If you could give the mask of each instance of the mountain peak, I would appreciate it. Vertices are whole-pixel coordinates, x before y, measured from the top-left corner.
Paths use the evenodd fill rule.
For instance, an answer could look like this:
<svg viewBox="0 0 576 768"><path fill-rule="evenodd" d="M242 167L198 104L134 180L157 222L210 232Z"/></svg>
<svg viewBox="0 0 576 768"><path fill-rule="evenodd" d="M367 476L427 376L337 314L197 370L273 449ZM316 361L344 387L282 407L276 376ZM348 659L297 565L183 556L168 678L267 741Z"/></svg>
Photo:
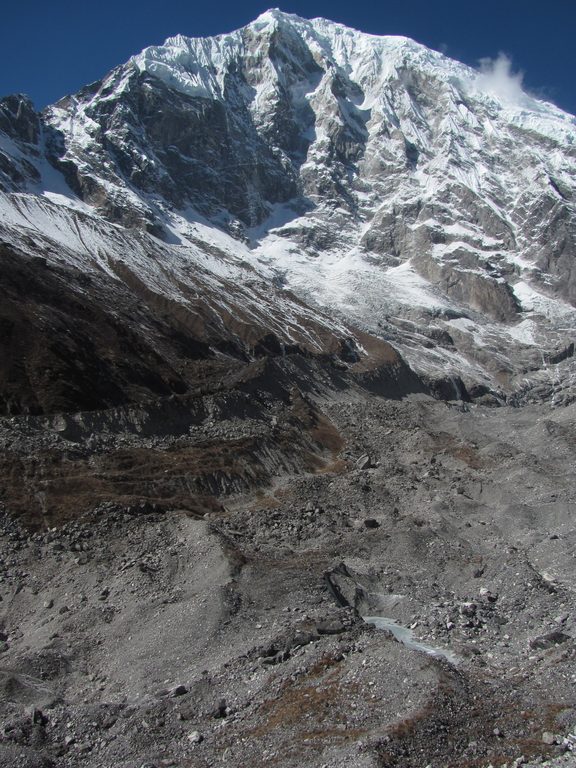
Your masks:
<svg viewBox="0 0 576 768"><path fill-rule="evenodd" d="M251 23L254 24L272 21L296 21L301 22L306 20L295 14L290 14L285 12L278 8L270 8L262 13Z"/></svg>
<svg viewBox="0 0 576 768"><path fill-rule="evenodd" d="M518 367L532 366L532 348L563 340L576 307L576 210L576 128L573 118L552 106L523 95L520 81L504 66L483 74L404 37L367 35L323 19L302 19L273 7L243 29L209 38L174 37L147 49L99 83L45 111L42 123L18 119L18 104L4 111L5 134L20 141L0 177L5 189L21 192L29 179L58 194L45 163L22 145L41 135L53 166L60 168L83 205L95 207L98 215L129 228L143 228L170 244L201 241L205 233L252 265L263 277L376 333L385 326L413 364L453 369L453 343L478 375L508 377L510 362L504 353L512 333L529 351ZM432 323L446 348L436 345L428 360L419 343L406 342L406 326L394 327L390 317L408 319L423 337Z"/></svg>

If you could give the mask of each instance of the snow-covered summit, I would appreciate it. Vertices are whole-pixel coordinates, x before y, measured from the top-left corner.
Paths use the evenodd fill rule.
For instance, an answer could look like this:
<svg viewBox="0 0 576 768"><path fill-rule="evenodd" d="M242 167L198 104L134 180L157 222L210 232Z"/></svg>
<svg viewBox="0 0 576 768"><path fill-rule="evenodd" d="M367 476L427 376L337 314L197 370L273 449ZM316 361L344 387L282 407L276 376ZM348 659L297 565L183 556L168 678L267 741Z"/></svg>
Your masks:
<svg viewBox="0 0 576 768"><path fill-rule="evenodd" d="M186 92L196 92L185 76L179 79L178 75L183 73L196 74L203 66L212 71L227 67L239 56L246 56L255 48L264 48L269 45L271 36L275 36L275 43L288 52L291 46L306 45L317 59L330 67L339 67L365 87L381 85L383 76L410 61L415 65L431 66L438 69L437 75L475 80L475 71L419 44L410 38L399 36L378 36L361 32L323 18L306 19L272 8L241 29L209 38L197 38L180 35L168 38L163 45L146 48L130 60L140 71L149 71Z"/></svg>
<svg viewBox="0 0 576 768"><path fill-rule="evenodd" d="M340 69L366 92L366 102L371 103L385 91L387 83L402 69L408 67L424 71L450 85L465 97L483 99L493 107L513 113L517 123L570 143L576 139L576 119L549 103L539 100L522 90L521 81L506 69L506 63L498 61L490 71L480 72L404 36L380 36L362 32L323 18L306 19L271 8L240 30L208 38L196 38L179 35L167 39L163 45L148 47L130 61L141 71L147 71L187 94L216 97L221 94L222 80L217 79L240 57L250 55L256 36L262 45L268 44L270 36L275 35L276 43L288 50L304 43L321 65Z"/></svg>

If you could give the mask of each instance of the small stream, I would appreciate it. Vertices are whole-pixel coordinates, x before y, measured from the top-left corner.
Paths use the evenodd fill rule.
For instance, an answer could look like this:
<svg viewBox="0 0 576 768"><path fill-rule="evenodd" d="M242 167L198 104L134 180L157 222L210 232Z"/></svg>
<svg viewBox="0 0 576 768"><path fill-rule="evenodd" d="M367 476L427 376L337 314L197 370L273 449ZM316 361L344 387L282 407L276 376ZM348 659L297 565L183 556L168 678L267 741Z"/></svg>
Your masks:
<svg viewBox="0 0 576 768"><path fill-rule="evenodd" d="M392 633L396 639L410 649L424 653L437 658L442 658L452 665L457 665L459 661L458 657L450 651L428 645L414 638L414 633L409 629L401 625L393 619L377 616L362 616L363 620L367 623L375 625L377 629L386 630Z"/></svg>

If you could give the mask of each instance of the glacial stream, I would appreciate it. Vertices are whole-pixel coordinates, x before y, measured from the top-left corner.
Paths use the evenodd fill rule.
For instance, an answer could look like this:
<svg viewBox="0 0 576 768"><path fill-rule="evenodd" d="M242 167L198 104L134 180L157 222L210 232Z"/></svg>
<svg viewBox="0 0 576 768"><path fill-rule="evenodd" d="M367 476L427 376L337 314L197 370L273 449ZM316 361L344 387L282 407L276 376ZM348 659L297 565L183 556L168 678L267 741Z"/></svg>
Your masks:
<svg viewBox="0 0 576 768"><path fill-rule="evenodd" d="M363 620L367 623L375 625L377 629L386 630L392 633L396 639L410 649L424 653L437 658L443 658L453 665L457 665L459 660L455 654L448 650L433 647L415 639L412 630L401 625L394 620L389 618L376 616L362 616Z"/></svg>

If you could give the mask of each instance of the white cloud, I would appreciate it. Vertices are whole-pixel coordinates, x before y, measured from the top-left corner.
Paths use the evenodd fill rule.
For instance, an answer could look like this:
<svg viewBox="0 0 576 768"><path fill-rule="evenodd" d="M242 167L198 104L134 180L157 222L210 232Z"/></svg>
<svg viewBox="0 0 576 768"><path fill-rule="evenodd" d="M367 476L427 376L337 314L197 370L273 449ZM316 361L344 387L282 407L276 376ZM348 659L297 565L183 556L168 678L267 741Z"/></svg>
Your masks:
<svg viewBox="0 0 576 768"><path fill-rule="evenodd" d="M477 87L482 91L497 97L500 101L520 106L528 99L522 87L523 81L523 72L513 72L511 59L505 53L500 53L496 59L485 58L480 60L480 72L477 78Z"/></svg>

